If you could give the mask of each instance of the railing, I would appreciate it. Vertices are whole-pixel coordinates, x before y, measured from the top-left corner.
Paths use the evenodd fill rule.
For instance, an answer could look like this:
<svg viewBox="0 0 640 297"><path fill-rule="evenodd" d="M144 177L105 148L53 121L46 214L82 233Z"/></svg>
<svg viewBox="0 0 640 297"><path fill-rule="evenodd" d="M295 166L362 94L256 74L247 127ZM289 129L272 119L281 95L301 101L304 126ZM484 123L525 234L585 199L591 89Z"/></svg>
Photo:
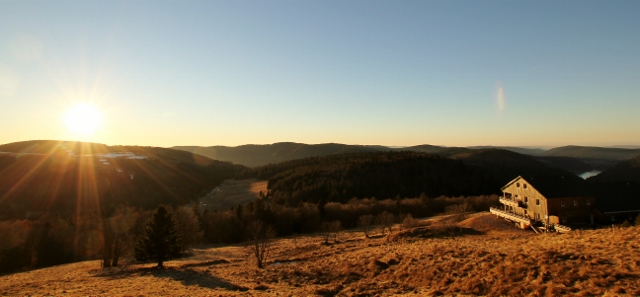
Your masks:
<svg viewBox="0 0 640 297"><path fill-rule="evenodd" d="M558 232L563 233L570 232L572 229L569 227L557 224L555 226L554 224L554 229Z"/></svg>
<svg viewBox="0 0 640 297"><path fill-rule="evenodd" d="M509 220L521 223L530 224L530 219L524 216L519 215L514 213L508 212L495 208L490 208L490 212L494 214Z"/></svg>
<svg viewBox="0 0 640 297"><path fill-rule="evenodd" d="M512 199L504 198L500 197L502 198L499 198L499 202L503 204L515 207L518 207L518 202Z"/></svg>
<svg viewBox="0 0 640 297"><path fill-rule="evenodd" d="M527 204L524 203L524 202L508 198L500 197L499 200L500 203L514 207L527 208Z"/></svg>

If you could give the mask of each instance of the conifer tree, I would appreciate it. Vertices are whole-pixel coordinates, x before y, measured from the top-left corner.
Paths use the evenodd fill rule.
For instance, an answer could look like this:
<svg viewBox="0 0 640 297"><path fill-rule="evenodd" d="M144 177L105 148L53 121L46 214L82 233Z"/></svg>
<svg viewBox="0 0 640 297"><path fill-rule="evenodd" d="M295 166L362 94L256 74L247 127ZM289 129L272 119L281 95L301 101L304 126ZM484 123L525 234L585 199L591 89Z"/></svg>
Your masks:
<svg viewBox="0 0 640 297"><path fill-rule="evenodd" d="M157 267L163 268L164 261L179 254L180 248L177 227L172 215L168 212L164 206L159 206L154 213L152 217L147 223L144 231L136 247L135 255L137 260L153 260L157 261Z"/></svg>

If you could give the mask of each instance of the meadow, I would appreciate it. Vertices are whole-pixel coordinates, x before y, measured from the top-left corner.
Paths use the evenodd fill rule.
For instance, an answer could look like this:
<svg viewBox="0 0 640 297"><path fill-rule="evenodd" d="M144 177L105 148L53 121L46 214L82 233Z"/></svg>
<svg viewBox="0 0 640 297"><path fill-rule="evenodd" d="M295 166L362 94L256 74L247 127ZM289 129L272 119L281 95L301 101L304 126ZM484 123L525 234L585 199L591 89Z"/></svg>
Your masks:
<svg viewBox="0 0 640 297"><path fill-rule="evenodd" d="M535 234L531 231L520 230L488 213L483 214L444 216L426 220L417 220L411 227L396 225L391 235L383 235L376 229L368 238L359 230L342 231L327 244L321 234L276 239L271 248L267 267L258 270L244 245L220 246L202 246L193 249L189 256L166 262L165 269L154 268L155 264L128 263L121 267L102 269L99 261L89 261L0 276L0 296L293 296L390 296L395 295L440 296L445 295L482 296L640 296L640 243L637 238L640 227L573 231L566 234Z"/></svg>

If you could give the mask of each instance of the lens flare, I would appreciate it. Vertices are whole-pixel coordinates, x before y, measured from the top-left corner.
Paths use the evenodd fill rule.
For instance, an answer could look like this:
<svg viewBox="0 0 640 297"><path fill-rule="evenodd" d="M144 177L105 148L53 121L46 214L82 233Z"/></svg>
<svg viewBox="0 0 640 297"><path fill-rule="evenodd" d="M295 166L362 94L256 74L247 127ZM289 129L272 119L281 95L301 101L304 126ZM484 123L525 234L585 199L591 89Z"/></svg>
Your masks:
<svg viewBox="0 0 640 297"><path fill-rule="evenodd" d="M496 85L496 92L495 97L497 108L498 113L503 113L506 107L506 102L504 88L502 84L503 83L498 82Z"/></svg>

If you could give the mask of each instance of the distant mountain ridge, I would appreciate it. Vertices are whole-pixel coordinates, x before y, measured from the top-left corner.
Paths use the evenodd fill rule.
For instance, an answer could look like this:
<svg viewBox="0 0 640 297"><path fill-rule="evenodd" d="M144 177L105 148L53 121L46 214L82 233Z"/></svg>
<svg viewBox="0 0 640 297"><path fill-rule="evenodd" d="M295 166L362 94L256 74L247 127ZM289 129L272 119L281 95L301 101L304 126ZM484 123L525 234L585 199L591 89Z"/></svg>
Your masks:
<svg viewBox="0 0 640 297"><path fill-rule="evenodd" d="M392 151L409 151L436 154L444 156L450 156L461 152L486 149L502 149L525 155L534 156L540 161L550 166L559 168L573 172L582 172L596 169L604 170L609 168L621 161L630 159L639 154L640 149L601 147L565 146L546 150L542 149L502 146L447 147L427 144L407 147L391 147L376 145L369 146L361 145L350 145L334 143L320 144L308 144L289 142L260 145L243 145L235 147L221 146L202 147L198 146L174 146L173 149L182 150L201 155L217 160L228 161L250 167L260 166L303 158L325 156L337 154L350 153Z"/></svg>
<svg viewBox="0 0 640 297"><path fill-rule="evenodd" d="M544 153L544 156L557 157L569 157L587 159L600 159L621 161L630 159L640 154L640 149L618 148L593 147L579 146L564 146L562 147L552 148Z"/></svg>

